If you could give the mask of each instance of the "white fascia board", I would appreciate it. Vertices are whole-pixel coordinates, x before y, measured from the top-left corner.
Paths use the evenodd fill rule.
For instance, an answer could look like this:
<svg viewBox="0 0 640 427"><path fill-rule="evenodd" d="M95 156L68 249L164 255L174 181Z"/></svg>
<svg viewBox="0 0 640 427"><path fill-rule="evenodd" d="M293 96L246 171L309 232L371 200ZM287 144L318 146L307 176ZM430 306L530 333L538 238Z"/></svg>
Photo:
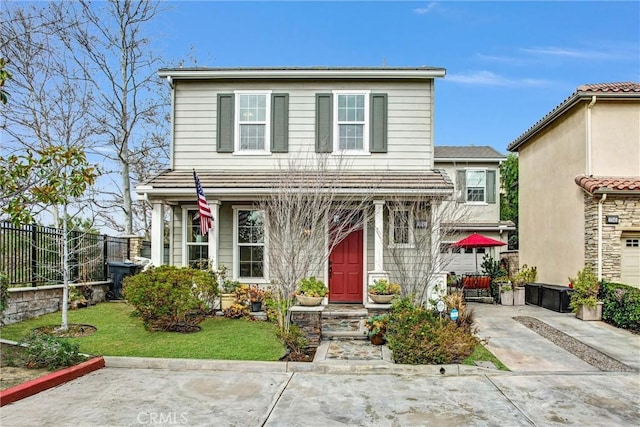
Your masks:
<svg viewBox="0 0 640 427"><path fill-rule="evenodd" d="M507 157L485 158L471 158L449 157L434 157L434 164L443 163L452 163L452 164L464 162L465 163L492 163L490 162L499 163L505 161Z"/></svg>
<svg viewBox="0 0 640 427"><path fill-rule="evenodd" d="M348 69L342 70L305 69L295 70L185 70L163 69L158 72L160 77L170 77L173 79L228 79L235 78L254 79L277 78L306 79L369 78L398 79L430 79L444 77L446 74L446 70L442 68L426 69L407 69L351 70Z"/></svg>
<svg viewBox="0 0 640 427"><path fill-rule="evenodd" d="M355 195L359 194L392 195L433 195L444 196L453 194L453 189L379 189L363 188L361 189L327 189L326 192L332 192L336 194ZM233 188L218 188L204 187L205 194L209 194L217 196L252 195L266 195L271 194L274 190L267 188L243 188L239 189ZM183 189L174 189L168 188L158 189L148 186L138 186L135 191L139 194L146 194L150 197L176 197L191 196L194 190L190 191Z"/></svg>

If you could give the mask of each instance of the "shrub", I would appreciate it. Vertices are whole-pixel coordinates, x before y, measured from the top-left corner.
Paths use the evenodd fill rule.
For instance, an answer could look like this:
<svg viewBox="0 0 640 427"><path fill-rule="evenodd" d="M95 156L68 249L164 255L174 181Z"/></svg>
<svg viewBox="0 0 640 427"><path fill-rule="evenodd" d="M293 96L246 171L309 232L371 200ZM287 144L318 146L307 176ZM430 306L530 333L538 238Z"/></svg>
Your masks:
<svg viewBox="0 0 640 427"><path fill-rule="evenodd" d="M304 335L297 325L292 324L289 328L288 332L280 330L277 331L277 336L290 351L292 353L301 353L307 346L308 342Z"/></svg>
<svg viewBox="0 0 640 427"><path fill-rule="evenodd" d="M9 298L8 287L9 283L8 279L4 274L0 274L0 324L3 324L3 315L4 311L8 308L9 302Z"/></svg>
<svg viewBox="0 0 640 427"><path fill-rule="evenodd" d="M226 309L223 312L225 317L233 319L245 317L249 315L249 307L245 304L240 304L236 302Z"/></svg>
<svg viewBox="0 0 640 427"><path fill-rule="evenodd" d="M195 326L202 320L203 315L210 309L200 295L212 292L217 281L206 271L186 267L182 268L163 265L135 275L126 277L123 281L123 292L127 302L133 305L147 327L156 330L173 331L184 330L185 326Z"/></svg>
<svg viewBox="0 0 640 427"><path fill-rule="evenodd" d="M448 319L441 319L430 310L420 307L410 306L404 298L399 304L393 304L389 325L385 336L396 363L411 364L442 364L459 363L472 353L479 341L467 328L460 327Z"/></svg>
<svg viewBox="0 0 640 427"><path fill-rule="evenodd" d="M640 289L622 284L604 282L601 286L598 298L603 301L603 307L602 320L617 327L628 329L640 334Z"/></svg>
<svg viewBox="0 0 640 427"><path fill-rule="evenodd" d="M577 278L568 278L573 285L573 292L571 295L569 305L573 312L577 312L582 305L592 308L596 306L599 289L599 285L597 278L592 269L591 265L586 265L584 269L578 272Z"/></svg>
<svg viewBox="0 0 640 427"><path fill-rule="evenodd" d="M523 286L527 283L535 283L537 276L537 267L533 266L534 267L529 267L525 263L522 267L514 277L513 280L515 286Z"/></svg>
<svg viewBox="0 0 640 427"><path fill-rule="evenodd" d="M45 368L52 370L63 367L72 366L86 360L86 357L78 353L79 347L79 343L73 343L63 339L41 333L31 332L21 343L26 345L25 360L25 366L29 368Z"/></svg>

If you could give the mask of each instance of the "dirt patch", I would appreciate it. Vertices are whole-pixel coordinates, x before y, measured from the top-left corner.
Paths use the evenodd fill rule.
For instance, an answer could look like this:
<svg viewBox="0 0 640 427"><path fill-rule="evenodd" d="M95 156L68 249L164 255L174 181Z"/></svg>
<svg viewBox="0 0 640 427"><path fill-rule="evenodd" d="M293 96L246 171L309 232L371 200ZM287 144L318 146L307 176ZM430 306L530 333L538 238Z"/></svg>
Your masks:
<svg viewBox="0 0 640 427"><path fill-rule="evenodd" d="M308 348L301 352L288 352L279 360L283 361L304 362L312 362L315 356L316 348Z"/></svg>
<svg viewBox="0 0 640 427"><path fill-rule="evenodd" d="M0 390L4 390L10 387L21 384L27 381L38 378L51 372L44 368L32 369L26 368L24 364L24 358L25 350L23 347L0 343Z"/></svg>

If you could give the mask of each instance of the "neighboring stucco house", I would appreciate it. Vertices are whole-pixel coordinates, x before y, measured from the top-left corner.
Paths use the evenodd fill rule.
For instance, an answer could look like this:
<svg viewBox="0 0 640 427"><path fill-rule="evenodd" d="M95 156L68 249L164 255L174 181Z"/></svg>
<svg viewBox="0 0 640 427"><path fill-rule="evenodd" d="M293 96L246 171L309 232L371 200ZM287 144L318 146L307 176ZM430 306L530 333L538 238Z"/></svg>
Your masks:
<svg viewBox="0 0 640 427"><path fill-rule="evenodd" d="M413 230L397 229L395 218L409 214L396 204L390 205L389 201L402 197L409 199L417 195L435 200L453 196L453 184L448 175L434 167L434 146L433 139L435 78L445 77L445 69L428 67L408 68L285 67L281 68L192 68L162 69L159 73L171 87L172 111L170 169L136 188L138 194L152 203L152 263L162 264L164 206L169 206L170 265L186 266L207 258L215 265L225 265L233 278L249 284L269 284L269 231L265 229L264 213L256 208L256 200L269 194L273 182L281 178L283 164L302 153L312 156L347 157L350 169L342 174L337 192L353 197L366 192L370 200L366 223L336 247L320 276L326 280L330 289L329 302L365 302L367 283L389 270L387 249L389 244L408 245ZM212 212L214 224L206 237L198 236L197 208L192 172L196 169ZM348 284L338 282L340 270L350 268ZM346 252L352 257L351 266L340 262ZM261 237L244 239L248 235Z"/></svg>
<svg viewBox="0 0 640 427"><path fill-rule="evenodd" d="M508 150L519 153L519 263L537 266L540 282L564 284L587 264L591 264L599 278L640 287L640 83L625 82L582 85L575 92L508 146Z"/></svg>
<svg viewBox="0 0 640 427"><path fill-rule="evenodd" d="M476 260L480 271L483 256L487 252L498 260L501 252L507 250L507 245L493 249L486 248L464 249L452 247L450 244L473 233L477 233L507 243L509 231L516 230L512 221L500 221L500 165L507 157L489 146L435 146L435 167L446 171L454 182L455 202L463 206L466 211L462 222L455 225L455 229L443 239L441 252L443 268L458 275L476 271Z"/></svg>

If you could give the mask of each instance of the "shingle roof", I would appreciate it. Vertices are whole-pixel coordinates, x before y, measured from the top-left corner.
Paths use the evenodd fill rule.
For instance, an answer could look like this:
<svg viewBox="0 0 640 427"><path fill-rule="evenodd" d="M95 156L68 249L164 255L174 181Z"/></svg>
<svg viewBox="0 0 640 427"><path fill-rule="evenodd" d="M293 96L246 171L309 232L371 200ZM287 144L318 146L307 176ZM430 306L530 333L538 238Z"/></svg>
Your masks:
<svg viewBox="0 0 640 427"><path fill-rule="evenodd" d="M508 145L507 150L511 151L515 151L531 137L536 134L539 130L545 127L580 101L585 102L590 101L593 96L610 99L640 99L640 83L634 82L612 82L610 83L586 84L578 87L576 91L550 112L528 129L520 136Z"/></svg>
<svg viewBox="0 0 640 427"><path fill-rule="evenodd" d="M596 194L622 192L632 192L640 194L640 177L591 177L583 175L579 175L575 179L576 184L591 194Z"/></svg>
<svg viewBox="0 0 640 427"><path fill-rule="evenodd" d="M279 185L278 183L286 181L287 188L320 188L317 182L321 179L323 183L322 188L344 194L369 192L379 194L401 194L447 195L453 193L453 184L444 170L436 170L421 172L374 171L370 172L327 172L320 175L275 171L253 171L249 173L240 171L199 171L198 176L207 196L219 194L229 195L252 194L267 194ZM137 187L137 192L158 195L191 195L194 191L193 171L189 170L168 170Z"/></svg>
<svg viewBox="0 0 640 427"><path fill-rule="evenodd" d="M507 157L505 156L490 146L435 146L434 156L435 160L447 159L503 159Z"/></svg>

